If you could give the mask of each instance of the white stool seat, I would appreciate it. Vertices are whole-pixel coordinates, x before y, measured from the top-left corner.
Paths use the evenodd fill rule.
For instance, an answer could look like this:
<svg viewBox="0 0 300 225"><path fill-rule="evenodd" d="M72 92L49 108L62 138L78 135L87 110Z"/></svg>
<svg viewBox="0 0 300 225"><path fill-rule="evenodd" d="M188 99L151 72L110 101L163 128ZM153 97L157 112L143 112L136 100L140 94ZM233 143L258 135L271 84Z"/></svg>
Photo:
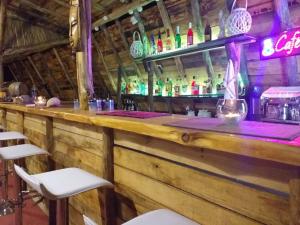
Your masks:
<svg viewBox="0 0 300 225"><path fill-rule="evenodd" d="M193 221L170 210L166 209L158 209L160 210L155 210L144 214L137 217L127 222L122 224L123 225L199 225L199 224Z"/></svg>
<svg viewBox="0 0 300 225"><path fill-rule="evenodd" d="M20 166L15 165L16 172L26 183L37 191L42 195L50 199L55 200L60 199L67 198L80 193L101 187L113 187L112 183L108 181L98 177L78 168L69 168L51 171L34 175L30 175L25 172Z"/></svg>
<svg viewBox="0 0 300 225"><path fill-rule="evenodd" d="M34 145L30 144L22 144L20 145L16 145L5 147L1 147L0 150L0 158L4 160L14 160L24 158L30 156L44 154L48 154L48 152Z"/></svg>
<svg viewBox="0 0 300 225"><path fill-rule="evenodd" d="M19 132L13 131L10 131L6 132L0 132L0 141L14 140L23 139L27 139L27 137L21 133Z"/></svg>

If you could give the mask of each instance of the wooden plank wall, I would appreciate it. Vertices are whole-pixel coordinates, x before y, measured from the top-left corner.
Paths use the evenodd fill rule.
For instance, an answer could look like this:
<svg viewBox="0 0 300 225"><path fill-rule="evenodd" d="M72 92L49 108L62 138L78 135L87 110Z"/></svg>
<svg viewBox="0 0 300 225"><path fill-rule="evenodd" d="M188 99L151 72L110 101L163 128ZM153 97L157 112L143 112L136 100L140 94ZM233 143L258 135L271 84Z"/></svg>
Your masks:
<svg viewBox="0 0 300 225"><path fill-rule="evenodd" d="M165 207L170 208L204 225L247 224L262 224L277 225L289 224L288 182L295 174L295 169L261 161L252 160L242 157L199 149L186 148L169 142L129 133L115 131L114 163L116 190L118 194L118 216L121 221L150 210Z"/></svg>
<svg viewBox="0 0 300 225"><path fill-rule="evenodd" d="M59 119L55 119L23 113L11 110L2 110L1 114L6 115L5 119L8 129L21 131L28 136L30 142L48 150L54 163L44 156L32 157L26 161L30 173L38 173L48 170L69 167L78 167L101 177L108 177L108 171L113 169L115 186L116 205L113 209L117 214L118 225L140 214L157 208L169 208L194 220L204 225L286 225L290 224L289 198L291 194L289 186L290 181L298 176L297 168L280 164L204 149L185 147L174 143L132 133L115 130L114 134L104 128ZM95 190L70 198L70 225L83 225L82 217L83 213L93 218L97 223L101 225L101 213L100 206L101 192ZM107 139L109 135L114 135L114 164L110 166L111 159L108 154L112 142Z"/></svg>

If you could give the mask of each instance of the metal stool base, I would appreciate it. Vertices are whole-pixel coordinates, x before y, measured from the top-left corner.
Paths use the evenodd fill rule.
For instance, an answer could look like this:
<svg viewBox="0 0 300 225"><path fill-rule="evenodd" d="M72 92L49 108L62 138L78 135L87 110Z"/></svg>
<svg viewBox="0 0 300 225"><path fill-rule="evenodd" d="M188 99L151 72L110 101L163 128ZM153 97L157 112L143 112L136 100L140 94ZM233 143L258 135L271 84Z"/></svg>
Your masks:
<svg viewBox="0 0 300 225"><path fill-rule="evenodd" d="M12 201L6 200L2 200L0 203L0 216L4 216L12 214L15 212L15 205Z"/></svg>

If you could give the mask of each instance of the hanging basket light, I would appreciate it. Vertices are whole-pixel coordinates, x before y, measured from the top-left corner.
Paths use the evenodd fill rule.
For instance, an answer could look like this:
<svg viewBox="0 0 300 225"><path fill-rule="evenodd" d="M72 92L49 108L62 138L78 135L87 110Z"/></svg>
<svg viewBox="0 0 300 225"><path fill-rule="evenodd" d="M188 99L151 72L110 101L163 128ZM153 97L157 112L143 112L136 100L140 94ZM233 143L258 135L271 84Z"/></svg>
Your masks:
<svg viewBox="0 0 300 225"><path fill-rule="evenodd" d="M252 18L250 14L247 10L247 6L248 4L247 0L246 1L246 3L245 8L235 8L236 2L236 0L234 0L232 7L231 13L228 18L226 23L229 35L235 35L249 32L251 28L252 22Z"/></svg>
<svg viewBox="0 0 300 225"><path fill-rule="evenodd" d="M135 31L133 34L133 43L131 45L130 50L131 56L135 59L142 58L144 55L144 47L142 42L141 39L139 32Z"/></svg>

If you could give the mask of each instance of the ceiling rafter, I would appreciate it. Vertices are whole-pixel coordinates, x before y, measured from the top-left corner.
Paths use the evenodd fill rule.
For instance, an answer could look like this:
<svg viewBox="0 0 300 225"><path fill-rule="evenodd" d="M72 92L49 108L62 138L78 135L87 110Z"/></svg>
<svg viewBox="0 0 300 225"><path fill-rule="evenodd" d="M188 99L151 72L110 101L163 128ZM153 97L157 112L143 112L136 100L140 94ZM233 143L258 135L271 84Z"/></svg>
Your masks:
<svg viewBox="0 0 300 225"><path fill-rule="evenodd" d="M142 7L147 5L157 0L135 0L130 3L118 8L114 10L104 18L103 17L94 21L92 24L93 29L94 28L100 26L101 26L107 23L115 20L122 16L127 14L130 11L132 11L137 8L141 6Z"/></svg>

